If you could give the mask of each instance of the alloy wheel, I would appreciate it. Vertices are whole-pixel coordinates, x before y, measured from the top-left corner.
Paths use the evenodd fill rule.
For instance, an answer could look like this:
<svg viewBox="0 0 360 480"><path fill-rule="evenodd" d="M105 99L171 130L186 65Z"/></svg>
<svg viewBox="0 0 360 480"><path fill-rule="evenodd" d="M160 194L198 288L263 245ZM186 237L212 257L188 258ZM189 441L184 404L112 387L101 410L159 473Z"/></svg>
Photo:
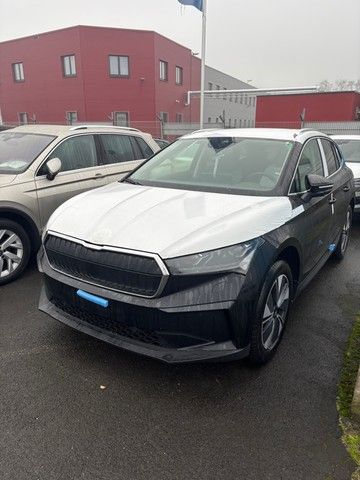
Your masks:
<svg viewBox="0 0 360 480"><path fill-rule="evenodd" d="M348 244L350 231L351 223L351 214L350 210L348 210L346 216L346 220L342 230L341 237L341 246L340 246L342 255L345 252Z"/></svg>
<svg viewBox="0 0 360 480"><path fill-rule="evenodd" d="M279 340L284 327L289 307L290 297L290 286L288 277L284 274L281 274L276 277L268 294L264 309L263 315L261 337L263 346L266 350L271 351L275 347Z"/></svg>
<svg viewBox="0 0 360 480"><path fill-rule="evenodd" d="M15 271L19 266L22 260L24 250L22 242L20 238L17 234L10 230L4 229L6 230L0 230L0 278L6 277Z"/></svg>

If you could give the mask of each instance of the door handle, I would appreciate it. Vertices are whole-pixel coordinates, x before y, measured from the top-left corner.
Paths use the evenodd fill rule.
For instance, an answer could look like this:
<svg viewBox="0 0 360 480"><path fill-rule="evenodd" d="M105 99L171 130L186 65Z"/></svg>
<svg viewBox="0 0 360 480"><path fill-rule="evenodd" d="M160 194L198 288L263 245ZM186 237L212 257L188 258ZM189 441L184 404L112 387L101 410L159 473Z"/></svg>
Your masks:
<svg viewBox="0 0 360 480"><path fill-rule="evenodd" d="M343 191L346 192L348 192L350 189L351 188L347 185L343 187Z"/></svg>
<svg viewBox="0 0 360 480"><path fill-rule="evenodd" d="M95 179L99 179L99 178L103 177L102 173L96 173L94 177Z"/></svg>

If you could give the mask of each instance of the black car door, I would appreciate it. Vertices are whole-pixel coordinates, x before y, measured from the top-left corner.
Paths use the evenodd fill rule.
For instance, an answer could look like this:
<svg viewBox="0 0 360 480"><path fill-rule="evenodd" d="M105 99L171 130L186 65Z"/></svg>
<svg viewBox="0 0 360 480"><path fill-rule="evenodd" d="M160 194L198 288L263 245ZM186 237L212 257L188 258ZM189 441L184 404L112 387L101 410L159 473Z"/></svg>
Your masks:
<svg viewBox="0 0 360 480"><path fill-rule="evenodd" d="M331 222L331 230L330 235L331 243L333 244L337 243L343 226L345 221L346 214L351 198L351 178L347 169L343 167L336 147L331 140L321 138L321 144L326 163L326 170L325 175L334 185L330 200L332 221Z"/></svg>
<svg viewBox="0 0 360 480"><path fill-rule="evenodd" d="M293 212L298 212L292 221L294 232L301 245L303 261L302 264L304 277L314 268L329 251L329 247L331 235L331 226L332 222L331 215L331 193L320 197L310 197L306 181L306 175L313 174L324 176L325 172L324 165L324 161L321 153L319 141L315 137L306 142L300 154L299 160L291 186L289 198L293 206Z"/></svg>

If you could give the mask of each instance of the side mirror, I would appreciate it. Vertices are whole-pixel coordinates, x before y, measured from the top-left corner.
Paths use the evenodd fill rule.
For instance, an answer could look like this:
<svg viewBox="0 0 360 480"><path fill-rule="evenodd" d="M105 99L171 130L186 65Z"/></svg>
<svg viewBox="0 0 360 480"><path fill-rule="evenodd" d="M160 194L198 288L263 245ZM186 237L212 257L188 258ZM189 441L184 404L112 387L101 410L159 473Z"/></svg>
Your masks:
<svg viewBox="0 0 360 480"><path fill-rule="evenodd" d="M46 176L48 180L53 180L60 171L62 166L61 161L60 159L55 157L51 159L46 162L47 175Z"/></svg>
<svg viewBox="0 0 360 480"><path fill-rule="evenodd" d="M328 181L325 177L318 175L312 174L306 175L306 183L307 187L310 191L310 195L313 197L321 197L331 193L334 186L334 184Z"/></svg>

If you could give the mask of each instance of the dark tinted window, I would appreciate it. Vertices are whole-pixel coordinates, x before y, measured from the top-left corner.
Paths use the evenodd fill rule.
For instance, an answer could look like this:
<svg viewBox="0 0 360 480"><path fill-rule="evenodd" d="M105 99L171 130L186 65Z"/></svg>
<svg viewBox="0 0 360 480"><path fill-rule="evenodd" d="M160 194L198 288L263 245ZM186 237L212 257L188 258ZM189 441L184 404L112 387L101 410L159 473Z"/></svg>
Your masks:
<svg viewBox="0 0 360 480"><path fill-rule="evenodd" d="M323 139L321 141L322 143L328 168L328 175L332 175L339 167L339 163L335 150L330 141Z"/></svg>
<svg viewBox="0 0 360 480"><path fill-rule="evenodd" d="M38 156L56 137L52 136L23 133L17 133L10 131L0 133L0 173L20 173L26 170L28 167Z"/></svg>
<svg viewBox="0 0 360 480"><path fill-rule="evenodd" d="M110 164L131 161L136 159L134 153L129 136L125 135L108 134L106 135L101 135L101 139L103 147L103 163Z"/></svg>
<svg viewBox="0 0 360 480"><path fill-rule="evenodd" d="M343 154L345 161L349 162L353 162L360 163L360 140L337 139L336 142L339 146Z"/></svg>
<svg viewBox="0 0 360 480"><path fill-rule="evenodd" d="M67 171L76 170L84 168L92 167L97 165L97 157L95 143L94 139L92 135L83 135L70 138L62 142L51 154L49 158L54 158L56 157L60 159L62 164L61 170L62 172ZM43 173L42 171L38 173Z"/></svg>
<svg viewBox="0 0 360 480"><path fill-rule="evenodd" d="M306 175L310 174L314 174L323 176L324 174L322 160L317 140L311 140L307 142L302 151L299 162L294 179L291 189L291 193L302 192L307 191L306 179Z"/></svg>
<svg viewBox="0 0 360 480"><path fill-rule="evenodd" d="M139 137L135 137L135 139L137 142L141 151L142 155L141 159L142 158L148 158L154 154L152 153L154 153L150 147L143 139Z"/></svg>

